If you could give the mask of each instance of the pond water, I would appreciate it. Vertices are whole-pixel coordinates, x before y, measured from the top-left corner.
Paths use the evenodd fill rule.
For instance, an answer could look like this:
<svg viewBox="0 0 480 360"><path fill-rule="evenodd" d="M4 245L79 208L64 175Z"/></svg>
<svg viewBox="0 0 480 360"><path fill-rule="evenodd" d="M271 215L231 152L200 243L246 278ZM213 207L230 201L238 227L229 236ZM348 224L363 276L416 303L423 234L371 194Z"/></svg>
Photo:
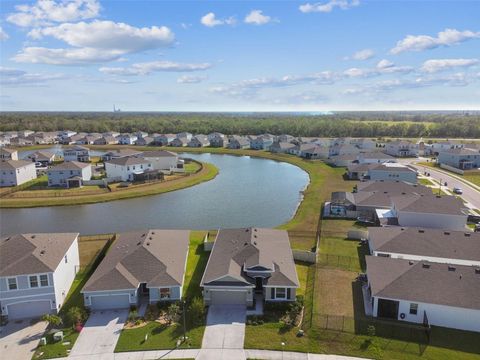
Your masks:
<svg viewBox="0 0 480 360"><path fill-rule="evenodd" d="M219 174L215 179L192 187L164 194L132 199L85 205L16 209L0 209L0 234L39 232L78 232L86 234L121 232L145 228L201 229L229 228L255 226L260 227L274 227L286 222L293 216L302 197L301 192L309 182L308 173L291 164L253 157L212 154L185 154L181 157L189 157L200 161L212 163L219 168Z"/></svg>

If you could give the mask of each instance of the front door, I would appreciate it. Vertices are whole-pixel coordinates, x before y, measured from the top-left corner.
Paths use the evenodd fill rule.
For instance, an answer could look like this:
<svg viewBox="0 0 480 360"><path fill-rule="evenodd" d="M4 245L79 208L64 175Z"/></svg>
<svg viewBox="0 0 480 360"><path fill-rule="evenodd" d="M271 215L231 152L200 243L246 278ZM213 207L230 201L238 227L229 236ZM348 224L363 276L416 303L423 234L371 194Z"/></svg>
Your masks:
<svg viewBox="0 0 480 360"><path fill-rule="evenodd" d="M263 278L261 277L256 277L255 280L256 286L255 288L255 292L263 292Z"/></svg>
<svg viewBox="0 0 480 360"><path fill-rule="evenodd" d="M147 287L146 283L141 283L140 286L140 292L142 295L146 295L149 294L149 289Z"/></svg>

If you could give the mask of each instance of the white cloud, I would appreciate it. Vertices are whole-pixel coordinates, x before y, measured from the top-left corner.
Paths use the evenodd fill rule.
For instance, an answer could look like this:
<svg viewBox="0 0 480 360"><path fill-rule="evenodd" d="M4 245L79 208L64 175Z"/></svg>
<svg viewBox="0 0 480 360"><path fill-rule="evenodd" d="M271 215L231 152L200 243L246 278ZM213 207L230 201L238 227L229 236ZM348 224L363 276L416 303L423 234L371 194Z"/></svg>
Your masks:
<svg viewBox="0 0 480 360"><path fill-rule="evenodd" d="M366 60L371 58L375 56L375 54L373 50L369 49L364 49L354 53L351 58L355 60Z"/></svg>
<svg viewBox="0 0 480 360"><path fill-rule="evenodd" d="M177 83L186 84L190 84L199 83L205 80L207 78L204 76L195 76L183 75L177 79Z"/></svg>
<svg viewBox="0 0 480 360"><path fill-rule="evenodd" d="M480 32L474 32L469 30L461 31L454 29L448 29L448 28L443 31L438 33L436 37L425 35L409 35L397 42L396 46L389 51L393 54L398 54L407 51L419 51L437 48L441 46L450 46L455 45L473 38L480 38Z"/></svg>
<svg viewBox="0 0 480 360"><path fill-rule="evenodd" d="M349 8L357 6L360 4L360 0L329 0L331 1L320 3L321 2L315 3L307 3L300 6L299 9L301 12L306 13L318 12L329 13L337 7L343 10L349 9Z"/></svg>
<svg viewBox="0 0 480 360"><path fill-rule="evenodd" d="M197 64L185 63L178 63L167 61L157 61L153 62L136 63L129 67L101 67L99 70L100 72L111 75L130 75L134 76L141 75L147 75L153 72L186 72L201 71L209 69L212 65L209 63L201 63Z"/></svg>
<svg viewBox="0 0 480 360"><path fill-rule="evenodd" d="M475 65L479 63L479 59L432 59L424 62L421 68L421 70L425 72L432 73L440 71L447 70L458 67L469 67Z"/></svg>
<svg viewBox="0 0 480 360"><path fill-rule="evenodd" d="M248 24L261 25L267 24L268 23L272 21L272 17L263 14L262 10L253 10L245 17L244 22Z"/></svg>
<svg viewBox="0 0 480 360"><path fill-rule="evenodd" d="M225 19L220 19L216 18L216 15L212 12L210 12L202 17L200 21L202 25L209 27L213 27L221 25L234 25L236 24L236 20L234 17L230 17Z"/></svg>
<svg viewBox="0 0 480 360"><path fill-rule="evenodd" d="M39 0L33 5L17 5L15 8L17 12L7 15L7 21L22 27L40 26L49 25L55 22L68 22L94 18L97 17L100 11L100 5L97 0L68 0L64 1L46 0Z"/></svg>
<svg viewBox="0 0 480 360"><path fill-rule="evenodd" d="M169 28L163 26L159 27L155 26L139 28L123 23L117 23L110 21L100 21L96 20L92 22L67 23L56 26L33 29L27 35L34 39L40 39L47 36L63 41L73 48L61 48L27 47L21 50L13 59L18 62L58 64L63 65L102 62L116 60L127 54L168 46L174 41L174 35Z"/></svg>
<svg viewBox="0 0 480 360"><path fill-rule="evenodd" d="M0 41L3 41L8 39L9 37L9 35L5 32L1 26L0 27Z"/></svg>
<svg viewBox="0 0 480 360"><path fill-rule="evenodd" d="M5 86L7 85L11 86L26 85L41 85L53 80L58 80L66 78L63 74L56 74L34 73L29 73L25 71L17 69L11 68L0 67L0 83Z"/></svg>
<svg viewBox="0 0 480 360"><path fill-rule="evenodd" d="M383 69L390 68L394 66L394 63L386 59L383 59L379 61L376 66L377 69Z"/></svg>
<svg viewBox="0 0 480 360"><path fill-rule="evenodd" d="M350 68L343 72L344 75L348 77L366 77L370 76L375 75L370 69Z"/></svg>

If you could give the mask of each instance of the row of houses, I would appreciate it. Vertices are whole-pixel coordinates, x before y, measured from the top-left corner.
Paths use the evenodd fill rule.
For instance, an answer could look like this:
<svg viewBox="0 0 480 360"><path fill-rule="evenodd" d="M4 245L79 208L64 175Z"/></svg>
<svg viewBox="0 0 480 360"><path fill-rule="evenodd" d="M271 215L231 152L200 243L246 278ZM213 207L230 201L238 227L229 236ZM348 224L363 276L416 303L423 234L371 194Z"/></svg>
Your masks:
<svg viewBox="0 0 480 360"><path fill-rule="evenodd" d="M422 324L427 328L432 325L480 332L480 234L472 232L467 226L469 212L461 200L454 196L433 195L432 189L412 182L389 179L380 180L371 179L357 184L352 192L334 192L326 206L326 215L331 217L350 218L377 225L368 227L365 239L369 249L369 254L366 258L365 282L362 288L366 315L381 318ZM367 169L371 178L372 173L379 165L369 164ZM349 167L348 173L353 174L361 165Z"/></svg>
<svg viewBox="0 0 480 360"><path fill-rule="evenodd" d="M190 232L185 230L150 229L119 234L104 258L81 290L85 306L92 310L121 309L136 305L178 300L182 298L189 247ZM295 301L299 282L287 232L282 230L253 228L218 230L200 285L202 289L205 305L221 304L252 305L254 301ZM13 320L23 318L38 317L48 313L57 313L64 302L79 267L78 233L51 233L47 234L17 234L0 239L0 303L1 315Z"/></svg>

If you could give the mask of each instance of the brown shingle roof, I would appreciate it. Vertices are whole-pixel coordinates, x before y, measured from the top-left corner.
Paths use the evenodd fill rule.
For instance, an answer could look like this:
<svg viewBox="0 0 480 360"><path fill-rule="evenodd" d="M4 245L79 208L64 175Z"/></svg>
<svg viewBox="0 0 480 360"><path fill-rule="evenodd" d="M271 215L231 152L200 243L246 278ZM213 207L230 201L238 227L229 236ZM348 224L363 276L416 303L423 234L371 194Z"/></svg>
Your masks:
<svg viewBox="0 0 480 360"><path fill-rule="evenodd" d="M163 157L176 157L179 155L175 153L170 151L160 150L153 150L151 151L146 151L139 155L144 158Z"/></svg>
<svg viewBox="0 0 480 360"><path fill-rule="evenodd" d="M227 229L219 231L200 285L212 285L216 281L223 278L235 279L238 284L251 285L255 280L247 276L243 270L244 266L248 268L259 267L273 271L272 276L266 279L266 285L275 286L291 286L298 287L299 283L287 232L282 230L254 228L245 229Z"/></svg>
<svg viewBox="0 0 480 360"><path fill-rule="evenodd" d="M0 239L0 276L13 276L18 275L51 272L55 270L67 251L79 234L77 233L39 233L37 234L17 234Z"/></svg>
<svg viewBox="0 0 480 360"><path fill-rule="evenodd" d="M154 287L182 285L183 281L189 242L189 230L154 230L137 231L120 234L101 263L82 289L83 292L92 291L121 290L137 288L140 283L147 283L147 287Z"/></svg>
<svg viewBox="0 0 480 360"><path fill-rule="evenodd" d="M371 287L372 295L376 297L442 305L480 310L480 271L472 266L452 265L427 262L423 261L419 262L400 259L370 256L366 256L367 274Z"/></svg>
<svg viewBox="0 0 480 360"><path fill-rule="evenodd" d="M12 170L20 168L26 166L30 165L34 165L31 161L19 160L4 160L0 161L0 170Z"/></svg>
<svg viewBox="0 0 480 360"><path fill-rule="evenodd" d="M369 239L372 245L373 250L383 252L415 255L441 258L480 261L480 233L435 229L426 229L414 227L372 227L368 229L369 233Z"/></svg>

